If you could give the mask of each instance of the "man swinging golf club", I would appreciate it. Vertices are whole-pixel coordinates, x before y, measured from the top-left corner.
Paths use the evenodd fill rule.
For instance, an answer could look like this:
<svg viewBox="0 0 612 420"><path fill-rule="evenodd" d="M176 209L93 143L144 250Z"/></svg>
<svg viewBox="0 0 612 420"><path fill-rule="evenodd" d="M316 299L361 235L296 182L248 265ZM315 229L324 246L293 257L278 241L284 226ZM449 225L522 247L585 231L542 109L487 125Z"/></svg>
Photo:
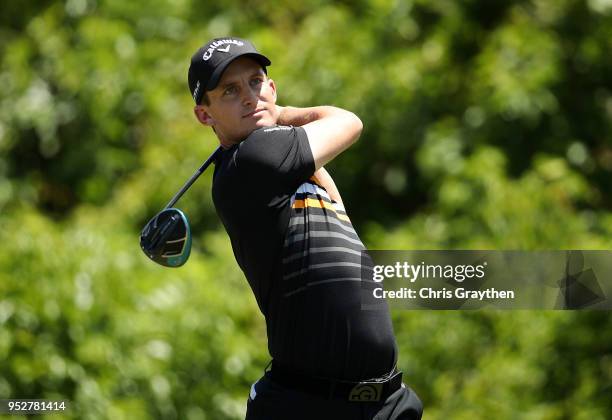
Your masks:
<svg viewBox="0 0 612 420"><path fill-rule="evenodd" d="M216 210L229 236L236 260L248 280L266 320L271 367L251 388L247 406L247 419L419 419L423 406L413 391L402 384L402 373L396 370L397 349L387 306L376 301L373 309L363 309L362 253L365 249L353 227L334 183L324 166L357 140L362 130L362 122L352 112L329 106L305 108L277 106L277 86L266 73L271 60L258 52L250 41L232 37L212 39L192 56L188 74L188 84L195 103L194 112L199 122L213 128L221 147L216 157L212 194Z"/></svg>

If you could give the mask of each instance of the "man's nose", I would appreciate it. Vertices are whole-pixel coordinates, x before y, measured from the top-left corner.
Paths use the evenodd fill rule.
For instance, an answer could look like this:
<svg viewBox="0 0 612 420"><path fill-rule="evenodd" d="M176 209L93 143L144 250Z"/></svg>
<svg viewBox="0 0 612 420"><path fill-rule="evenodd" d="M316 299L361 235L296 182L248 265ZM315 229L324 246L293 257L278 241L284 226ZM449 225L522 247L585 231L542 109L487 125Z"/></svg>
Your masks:
<svg viewBox="0 0 612 420"><path fill-rule="evenodd" d="M251 88L247 86L247 88L242 89L242 101L244 105L250 105L255 102L256 102L257 98L256 94Z"/></svg>

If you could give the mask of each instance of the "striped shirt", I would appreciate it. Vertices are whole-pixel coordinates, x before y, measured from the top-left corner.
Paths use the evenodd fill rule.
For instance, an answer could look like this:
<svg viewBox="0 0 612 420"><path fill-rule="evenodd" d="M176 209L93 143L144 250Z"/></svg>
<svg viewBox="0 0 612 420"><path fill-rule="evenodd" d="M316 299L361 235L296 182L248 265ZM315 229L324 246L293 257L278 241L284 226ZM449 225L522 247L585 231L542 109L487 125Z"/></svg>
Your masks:
<svg viewBox="0 0 612 420"><path fill-rule="evenodd" d="M266 319L269 351L277 364L304 374L351 380L364 379L381 376L391 370L395 364L397 351L388 309L384 304L375 310L363 310L362 306L371 280L371 266L362 264L365 248L342 205L333 201L314 175L314 162L305 131L298 127L276 127L258 130L237 146L224 152L216 164L213 186L213 199L218 213L230 237L235 257L245 274Z"/></svg>

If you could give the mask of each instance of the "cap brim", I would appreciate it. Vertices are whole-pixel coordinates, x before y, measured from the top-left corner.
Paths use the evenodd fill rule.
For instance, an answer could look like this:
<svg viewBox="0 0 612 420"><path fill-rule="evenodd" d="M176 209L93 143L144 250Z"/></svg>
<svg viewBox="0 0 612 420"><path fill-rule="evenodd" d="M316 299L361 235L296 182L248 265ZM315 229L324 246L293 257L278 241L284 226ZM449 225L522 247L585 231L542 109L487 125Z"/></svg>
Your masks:
<svg viewBox="0 0 612 420"><path fill-rule="evenodd" d="M271 62L268 58L261 54L255 53L246 53L231 57L224 62L223 62L216 67L207 84L205 90L209 91L216 88L222 75L225 70L232 62L238 58L243 57L251 57L261 65L264 67L271 65Z"/></svg>

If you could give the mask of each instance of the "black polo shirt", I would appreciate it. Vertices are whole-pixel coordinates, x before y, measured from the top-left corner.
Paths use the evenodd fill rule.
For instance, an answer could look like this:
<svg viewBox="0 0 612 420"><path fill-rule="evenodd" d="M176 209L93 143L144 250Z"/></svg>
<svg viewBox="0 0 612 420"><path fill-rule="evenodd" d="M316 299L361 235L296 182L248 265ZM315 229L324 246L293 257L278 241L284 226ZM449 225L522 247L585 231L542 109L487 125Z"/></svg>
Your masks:
<svg viewBox="0 0 612 420"><path fill-rule="evenodd" d="M275 126L256 130L242 142L222 152L215 165L212 195L217 212L230 238L234 254L254 293L259 306L266 319L269 351L276 363L300 373L339 379L356 380L382 376L395 366L397 351L388 309L384 303L375 310L362 310L361 254L365 249L342 206L332 200L313 174L315 167L307 136L302 127Z"/></svg>

